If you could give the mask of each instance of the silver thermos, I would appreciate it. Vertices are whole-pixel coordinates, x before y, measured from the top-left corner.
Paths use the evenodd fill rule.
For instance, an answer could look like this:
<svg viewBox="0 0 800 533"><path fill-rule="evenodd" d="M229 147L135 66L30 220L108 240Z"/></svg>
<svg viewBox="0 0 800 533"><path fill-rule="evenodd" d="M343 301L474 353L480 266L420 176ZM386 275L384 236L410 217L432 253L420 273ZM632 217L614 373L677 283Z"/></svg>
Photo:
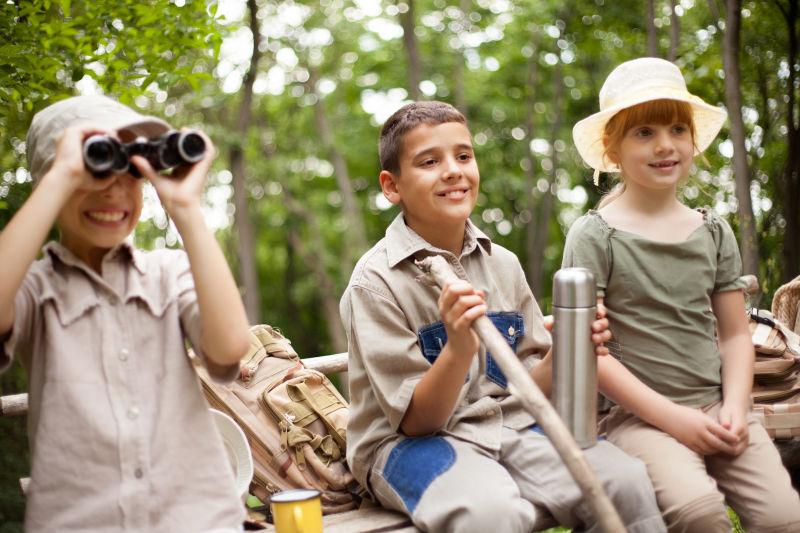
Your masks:
<svg viewBox="0 0 800 533"><path fill-rule="evenodd" d="M597 443L597 361L591 337L591 325L596 315L596 286L593 274L586 268L564 268L555 273L553 281L553 405L581 448L589 448Z"/></svg>

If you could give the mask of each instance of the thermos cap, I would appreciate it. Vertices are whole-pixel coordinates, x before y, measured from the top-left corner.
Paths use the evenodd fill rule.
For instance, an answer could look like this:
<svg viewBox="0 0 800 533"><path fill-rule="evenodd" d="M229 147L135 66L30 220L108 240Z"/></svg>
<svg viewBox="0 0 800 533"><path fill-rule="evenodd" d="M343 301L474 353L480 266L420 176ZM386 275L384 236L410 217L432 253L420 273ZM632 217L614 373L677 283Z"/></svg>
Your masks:
<svg viewBox="0 0 800 533"><path fill-rule="evenodd" d="M553 306L564 308L587 308L595 306L597 298L595 281L593 273L585 268L578 267L562 268L556 272L553 279Z"/></svg>

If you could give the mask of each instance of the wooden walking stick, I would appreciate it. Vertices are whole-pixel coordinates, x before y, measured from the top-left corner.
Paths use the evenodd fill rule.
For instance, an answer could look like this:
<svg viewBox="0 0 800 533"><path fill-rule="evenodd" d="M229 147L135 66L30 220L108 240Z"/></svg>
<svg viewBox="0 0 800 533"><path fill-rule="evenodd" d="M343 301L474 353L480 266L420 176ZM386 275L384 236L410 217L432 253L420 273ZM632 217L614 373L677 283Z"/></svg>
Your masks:
<svg viewBox="0 0 800 533"><path fill-rule="evenodd" d="M490 319L484 315L475 320L472 327L497 363L508 381L509 390L534 417L552 443L592 508L603 531L607 533L625 532L625 528L617 512L569 431L554 409ZM442 289L448 282L464 281L455 274L443 256L433 255L417 261L417 265Z"/></svg>

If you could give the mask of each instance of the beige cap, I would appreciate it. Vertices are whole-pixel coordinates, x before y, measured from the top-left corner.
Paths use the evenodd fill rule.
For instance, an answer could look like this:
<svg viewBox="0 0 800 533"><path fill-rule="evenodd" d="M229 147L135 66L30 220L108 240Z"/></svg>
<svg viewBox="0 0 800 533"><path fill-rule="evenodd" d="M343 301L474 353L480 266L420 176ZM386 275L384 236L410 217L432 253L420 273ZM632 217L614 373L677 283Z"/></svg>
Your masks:
<svg viewBox="0 0 800 533"><path fill-rule="evenodd" d="M594 182L598 184L599 172L619 172L619 168L604 158L605 148L602 141L606 123L621 110L645 102L662 99L667 99L685 102L691 105L695 127L695 137L696 153L700 153L708 147L719 132L727 117L725 110L709 104L689 92L682 74L677 66L670 62L659 58L645 57L622 63L611 72L602 87L599 95L600 111L576 123L573 129L573 138L576 148L586 164L595 169Z"/></svg>
<svg viewBox="0 0 800 533"><path fill-rule="evenodd" d="M37 180L47 172L52 164L56 151L56 143L64 129L77 123L89 123L113 130L131 132L134 136L157 137L170 130L170 125L157 117L143 115L108 97L100 95L86 95L67 98L51 105L35 114L27 135L26 148L29 170L33 179Z"/></svg>

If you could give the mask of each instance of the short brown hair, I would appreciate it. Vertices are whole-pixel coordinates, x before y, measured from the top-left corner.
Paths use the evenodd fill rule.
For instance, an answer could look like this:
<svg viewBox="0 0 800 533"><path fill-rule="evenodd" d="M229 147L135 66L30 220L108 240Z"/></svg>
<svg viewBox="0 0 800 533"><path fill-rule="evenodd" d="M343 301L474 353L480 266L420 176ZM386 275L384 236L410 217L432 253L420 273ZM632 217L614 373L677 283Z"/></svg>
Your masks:
<svg viewBox="0 0 800 533"><path fill-rule="evenodd" d="M437 125L452 122L466 124L466 119L462 113L450 104L438 101L420 101L406 104L393 114L384 124L381 130L379 142L379 153L381 169L397 174L399 173L399 159L403 141L406 134L413 129L420 125Z"/></svg>

